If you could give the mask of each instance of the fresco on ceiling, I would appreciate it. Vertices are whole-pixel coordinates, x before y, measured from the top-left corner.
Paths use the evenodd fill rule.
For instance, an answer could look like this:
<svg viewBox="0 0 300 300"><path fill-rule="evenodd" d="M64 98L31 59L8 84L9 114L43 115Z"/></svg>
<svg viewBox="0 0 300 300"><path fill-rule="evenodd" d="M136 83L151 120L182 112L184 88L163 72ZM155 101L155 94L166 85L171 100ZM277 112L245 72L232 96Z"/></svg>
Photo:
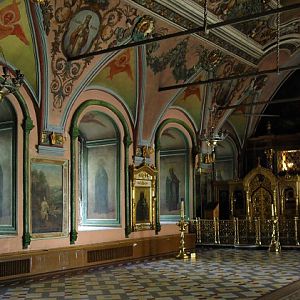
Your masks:
<svg viewBox="0 0 300 300"><path fill-rule="evenodd" d="M212 79L228 75L239 74L242 70L247 70L246 64L238 62L232 57L221 52L220 50L213 48L208 44L199 45L199 42L190 37L159 43L153 43L146 47L147 71L147 78L151 83L146 85L146 95L147 99L154 99L145 103L145 109L148 113L144 116L144 124L155 124L157 115L163 115L169 105L174 103L173 99L178 91L175 89L159 92L157 86L163 87L191 81L195 74L201 72L204 76L202 80ZM199 101L198 94L203 97L201 90L190 86L186 89L182 90L181 94L177 96L174 105L181 107L190 115L197 126L200 124L202 109L202 101ZM229 100L234 99L242 92L245 86L242 81L235 81L223 82L219 84L219 89L215 87L214 93L210 93L211 97L223 98L222 101L224 103ZM148 128L143 128L144 140L149 135ZM207 103L214 103L215 99L208 99ZM230 93L232 93L232 98L228 98ZM155 100L158 105L153 105Z"/></svg>
<svg viewBox="0 0 300 300"><path fill-rule="evenodd" d="M263 11L268 10L272 8L269 1L253 0L212 0L208 2L208 10L220 18L224 20L242 17L244 16L262 12ZM259 43L264 44L268 41L273 39L276 27L272 27L270 20L271 18L258 19L234 25L236 28ZM204 0L193 0L198 3L204 6Z"/></svg>
<svg viewBox="0 0 300 300"><path fill-rule="evenodd" d="M250 93L253 88L253 83L254 79L249 77L238 78L238 79L216 82L211 85L212 91L212 103L217 106L215 107L233 105L240 101L243 95ZM246 65L239 63L228 57L224 60L224 64L220 66L216 72L215 77L218 78L225 78L229 76L239 75L245 73L253 72L255 70L251 67L247 67ZM218 119L222 118L225 113L226 115L226 110L218 110L214 115L215 121L217 125Z"/></svg>
<svg viewBox="0 0 300 300"><path fill-rule="evenodd" d="M175 47L171 48L159 55L155 55L155 53L160 47L160 43L153 43L147 46L147 65L150 67L154 74L157 74L169 68L170 68L174 79L177 82L181 80L186 80L188 79L201 69L208 71L210 71L217 67L222 61L223 55L219 50L215 50L208 49L201 45L195 46L191 49L191 45L189 43L189 38L185 38L177 43ZM191 51L197 56L197 62L190 67L187 66L187 62Z"/></svg>
<svg viewBox="0 0 300 300"><path fill-rule="evenodd" d="M65 0L57 3L55 7L51 6L48 10L51 8L56 22L51 22L50 33L54 35L51 45L51 69L53 76L50 87L53 98L52 106L54 111L61 112L64 108L66 99L72 94L75 84L91 64L93 57L87 57L80 60L67 61L67 57L72 57L83 54L114 46L130 38L132 29L132 25L137 17L137 10L126 4L120 4L122 1L83 1ZM99 55L98 60L101 59Z"/></svg>
<svg viewBox="0 0 300 300"><path fill-rule="evenodd" d="M71 19L69 24L68 29L65 33L63 40L63 45L62 49L67 56L71 57L83 54L88 52L94 41L97 36L101 23L100 18L98 14L90 10L81 10Z"/></svg>
<svg viewBox="0 0 300 300"><path fill-rule="evenodd" d="M230 116L228 120L234 127L242 143L245 137L246 131L251 132L251 129L246 127L252 123L249 123L251 117L251 113L260 113L262 108L258 105L253 105L254 101L259 98L259 95L262 91L266 83L267 76L263 75L264 76L259 76L248 81L247 86L248 88L243 88L244 100L241 95L237 98L236 98L235 102L230 104L237 104L237 101L237 100L242 99L242 100L238 102L239 106L236 107ZM256 124L252 124L253 127ZM225 114L225 109L224 112Z"/></svg>
<svg viewBox="0 0 300 300"><path fill-rule="evenodd" d="M112 91L123 99L129 108L132 115L135 116L136 106L136 77L135 72L136 68L135 63L135 52L132 47L131 49L125 50L120 54L113 60L91 81L90 86L98 86Z"/></svg>
<svg viewBox="0 0 300 300"><path fill-rule="evenodd" d="M249 117L247 116L245 116L245 109L242 107L235 109L234 113L232 113L228 119L228 120L235 129L241 144L243 144L244 139L246 131L247 124Z"/></svg>
<svg viewBox="0 0 300 300"><path fill-rule="evenodd" d="M204 85L191 85L184 89L182 93L181 92L177 99L173 105L179 107L183 108L189 115L193 119L195 126L199 128L201 120L202 112L203 101L202 101L204 93ZM203 77L199 76L195 81L199 81Z"/></svg>
<svg viewBox="0 0 300 300"><path fill-rule="evenodd" d="M134 0L133 2L135 2L159 15L163 15L166 19L184 28L194 28L199 27L199 24L192 21L191 18L185 17L171 9L170 7L161 4L157 1ZM196 34L202 37L206 40L210 41L210 42L219 46L222 48L227 50L255 64L259 61L254 57L245 51L239 48L232 45L230 40L221 38L213 31L208 35L201 31ZM204 0L197 0L197 3L201 4Z"/></svg>
<svg viewBox="0 0 300 300"><path fill-rule="evenodd" d="M11 1L0 1L0 42L6 61L11 64L16 68L21 70L29 84L30 84L35 91L37 86L35 69L32 68L35 64L34 52L31 39L31 35L26 13L26 9L24 1L9 0Z"/></svg>

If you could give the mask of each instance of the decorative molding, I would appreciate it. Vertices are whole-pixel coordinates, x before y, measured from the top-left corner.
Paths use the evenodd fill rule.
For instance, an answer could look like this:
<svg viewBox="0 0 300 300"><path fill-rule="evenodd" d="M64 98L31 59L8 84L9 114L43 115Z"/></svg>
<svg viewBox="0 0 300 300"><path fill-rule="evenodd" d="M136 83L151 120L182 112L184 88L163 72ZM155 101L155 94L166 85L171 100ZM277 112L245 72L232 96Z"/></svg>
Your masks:
<svg viewBox="0 0 300 300"><path fill-rule="evenodd" d="M60 147L55 147L40 145L38 145L38 153L42 155L53 156L64 156L65 152L65 149Z"/></svg>
<svg viewBox="0 0 300 300"><path fill-rule="evenodd" d="M186 18L179 13L174 11L167 6L161 4L154 1L149 2L144 0L134 0L134 2L143 8L143 10L147 9L148 10L155 14L157 18L163 20L164 22L169 21L174 27L174 23L177 28L180 26L181 29L189 29L199 27L200 23L195 23L190 20L190 14L188 18ZM248 63L248 64L255 65L258 63L258 59L249 54L243 50L231 44L233 37L223 39L213 32L209 35L207 35L203 32L196 35L192 35L201 39L212 45L228 52L233 56L237 57L241 60ZM236 41L236 45L240 45L241 41ZM198 17L201 18L201 16Z"/></svg>

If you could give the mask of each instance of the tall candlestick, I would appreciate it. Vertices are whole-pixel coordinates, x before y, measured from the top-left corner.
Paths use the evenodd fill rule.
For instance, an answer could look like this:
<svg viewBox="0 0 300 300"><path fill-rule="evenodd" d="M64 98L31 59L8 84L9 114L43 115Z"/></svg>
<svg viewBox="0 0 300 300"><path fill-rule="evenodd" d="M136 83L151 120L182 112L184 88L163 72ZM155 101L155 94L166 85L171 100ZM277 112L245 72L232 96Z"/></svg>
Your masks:
<svg viewBox="0 0 300 300"><path fill-rule="evenodd" d="M181 199L181 218L184 218L184 201L185 200Z"/></svg>
<svg viewBox="0 0 300 300"><path fill-rule="evenodd" d="M274 217L274 204L271 204L271 209L272 217Z"/></svg>

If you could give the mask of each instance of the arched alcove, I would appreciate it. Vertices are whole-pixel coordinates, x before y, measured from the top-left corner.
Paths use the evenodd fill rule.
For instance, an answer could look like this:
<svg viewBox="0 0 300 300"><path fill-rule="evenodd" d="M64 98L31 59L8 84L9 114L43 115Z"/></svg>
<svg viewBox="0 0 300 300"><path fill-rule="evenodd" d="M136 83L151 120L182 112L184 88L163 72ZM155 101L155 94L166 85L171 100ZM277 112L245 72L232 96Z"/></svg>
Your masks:
<svg viewBox="0 0 300 300"><path fill-rule="evenodd" d="M0 174L0 233L16 232L16 161L16 143L17 139L16 128L16 114L12 106L6 98L5 101L0 103Z"/></svg>
<svg viewBox="0 0 300 300"><path fill-rule="evenodd" d="M80 148L79 157L80 164L81 216L80 224L84 226L92 225L95 226L113 226L120 225L120 135L116 124L112 118L101 111L93 110L85 113L80 120L79 125L79 138L78 140Z"/></svg>
<svg viewBox="0 0 300 300"><path fill-rule="evenodd" d="M180 213L180 209L181 199L184 199L186 204L186 208L188 208L189 194L189 164L190 160L189 151L189 147L187 139L182 131L174 127L168 127L162 131L160 138L160 166L159 170L160 182L160 187L159 191L160 195L160 217L162 221L177 220Z"/></svg>

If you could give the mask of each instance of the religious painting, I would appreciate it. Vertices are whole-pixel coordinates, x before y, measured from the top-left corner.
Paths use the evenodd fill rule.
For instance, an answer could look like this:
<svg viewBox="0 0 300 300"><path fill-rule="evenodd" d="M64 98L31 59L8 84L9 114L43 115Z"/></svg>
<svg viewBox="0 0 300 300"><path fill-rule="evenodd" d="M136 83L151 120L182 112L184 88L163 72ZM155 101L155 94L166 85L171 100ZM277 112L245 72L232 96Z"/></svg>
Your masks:
<svg viewBox="0 0 300 300"><path fill-rule="evenodd" d="M135 189L136 209L136 223L149 223L150 221L150 206L151 200L150 202L151 195L150 191L151 192L150 188L142 187L136 187Z"/></svg>
<svg viewBox="0 0 300 300"><path fill-rule="evenodd" d="M98 34L101 23L100 15L93 11L89 10L81 10L71 18L68 28L64 36L63 41L63 50L66 55L70 57L78 56L87 52L91 47Z"/></svg>
<svg viewBox="0 0 300 300"><path fill-rule="evenodd" d="M31 232L33 238L38 238L58 236L67 236L68 232L68 181L67 177L68 165L66 161L38 159L32 159L31 164L30 178L31 186L30 191L31 199L30 203L31 221Z"/></svg>
<svg viewBox="0 0 300 300"><path fill-rule="evenodd" d="M14 174L13 151L13 129L8 127L9 128L1 128L0 131L0 187L0 227L12 228L15 224L14 215L14 203L15 199L14 190Z"/></svg>
<svg viewBox="0 0 300 300"><path fill-rule="evenodd" d="M181 154L171 155L166 154L166 155L161 154L160 161L160 215L164 218L163 216L178 216L180 213L181 198L185 199L186 197L186 158L186 154L185 153Z"/></svg>
<svg viewBox="0 0 300 300"><path fill-rule="evenodd" d="M133 231L147 230L151 230L156 229L156 224L158 208L156 200L156 180L157 172L156 168L145 163L143 163L139 166L135 166L131 165L130 170L131 202L131 223Z"/></svg>
<svg viewBox="0 0 300 300"><path fill-rule="evenodd" d="M87 150L85 158L85 178L89 178L84 182L84 198L85 198L83 210L84 215L83 220L84 225L101 224L106 221L108 224L119 223L118 191L119 189L119 178L117 170L118 168L118 156L117 143L111 144L104 144L96 145L93 142L87 143Z"/></svg>

